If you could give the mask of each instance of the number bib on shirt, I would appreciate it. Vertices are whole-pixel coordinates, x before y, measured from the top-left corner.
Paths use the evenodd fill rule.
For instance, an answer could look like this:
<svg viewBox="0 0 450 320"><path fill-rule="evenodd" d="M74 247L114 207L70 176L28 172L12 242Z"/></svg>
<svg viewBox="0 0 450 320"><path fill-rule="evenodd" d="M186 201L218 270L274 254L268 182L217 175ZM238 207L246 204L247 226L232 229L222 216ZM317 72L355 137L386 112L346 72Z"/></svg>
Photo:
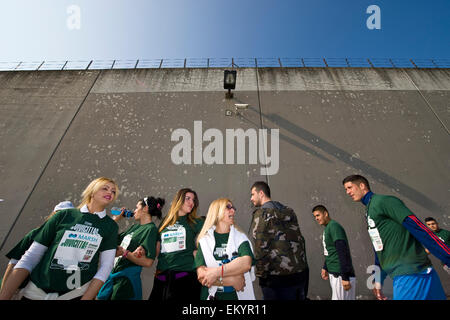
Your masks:
<svg viewBox="0 0 450 320"><path fill-rule="evenodd" d="M186 229L181 225L175 224L166 231L161 234L161 253L167 253L179 251L186 249Z"/></svg>
<svg viewBox="0 0 450 320"><path fill-rule="evenodd" d="M324 231L322 239L324 252L324 256L328 256L328 250L326 248L325 237L325 233Z"/></svg>
<svg viewBox="0 0 450 320"><path fill-rule="evenodd" d="M126 235L123 239L120 245L124 250L128 250L127 249L130 244L132 239L133 233ZM116 257L114 260L114 267L116 267L119 262L122 258L123 257Z"/></svg>
<svg viewBox="0 0 450 320"><path fill-rule="evenodd" d="M80 266L79 263L85 266L90 263L93 257L99 248L102 240L102 237L98 234L85 233L77 231L67 230L64 234L53 257L52 268L60 269L64 269L66 270L70 268Z"/></svg>
<svg viewBox="0 0 450 320"><path fill-rule="evenodd" d="M368 229L369 235L372 241L375 251L377 251L378 252L383 250L383 243L378 230L377 228L372 228L374 229Z"/></svg>

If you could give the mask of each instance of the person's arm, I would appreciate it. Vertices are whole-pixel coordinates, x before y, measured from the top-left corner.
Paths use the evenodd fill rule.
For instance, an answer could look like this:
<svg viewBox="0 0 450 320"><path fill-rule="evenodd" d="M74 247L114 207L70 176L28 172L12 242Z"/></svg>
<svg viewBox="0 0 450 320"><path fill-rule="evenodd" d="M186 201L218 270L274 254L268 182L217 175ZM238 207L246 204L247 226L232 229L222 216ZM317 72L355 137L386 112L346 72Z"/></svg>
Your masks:
<svg viewBox="0 0 450 320"><path fill-rule="evenodd" d="M10 300L19 287L23 282L29 275L30 273L27 269L21 268L16 269L14 268L11 273L6 282L4 280L4 283L1 289L0 294L0 300Z"/></svg>
<svg viewBox="0 0 450 320"><path fill-rule="evenodd" d="M351 259L349 246L345 240L336 240L335 243L336 250L338 255L339 263L340 263L341 275L342 279L348 281L353 271L353 269Z"/></svg>
<svg viewBox="0 0 450 320"><path fill-rule="evenodd" d="M205 267L203 275L203 280L202 284L209 287L213 285L221 276L223 271L223 278L227 276L235 276L243 274L251 269L252 259L250 256L244 256L234 259L228 263L218 267Z"/></svg>
<svg viewBox="0 0 450 320"><path fill-rule="evenodd" d="M102 287L104 283L104 281L102 281L96 278L93 278L88 288L82 297L81 300L94 300L96 297L99 291Z"/></svg>
<svg viewBox="0 0 450 320"><path fill-rule="evenodd" d="M124 213L126 209L127 208L123 207L121 209L121 213L118 215L112 217L113 220L117 223L121 220L123 219L124 215Z"/></svg>
<svg viewBox="0 0 450 320"><path fill-rule="evenodd" d="M11 299L11 298L22 283L28 276L34 268L40 261L48 248L45 246L35 241L30 247L15 266L13 270L7 280L3 283L1 292L0 296L0 300L7 300Z"/></svg>
<svg viewBox="0 0 450 320"><path fill-rule="evenodd" d="M404 219L402 224L415 238L435 256L445 264L445 265L450 266L450 248L441 240L430 230L414 215L410 215Z"/></svg>
<svg viewBox="0 0 450 320"><path fill-rule="evenodd" d="M321 278L324 280L329 280L329 276L327 267L326 262L326 261L325 259L321 272Z"/></svg>
<svg viewBox="0 0 450 320"><path fill-rule="evenodd" d="M253 249L254 255L256 262L256 269L264 270L264 266L268 259L270 259L270 251L269 242L267 238L266 231L266 225L264 217L264 213L262 209L259 209L254 212L250 229L250 236L254 243Z"/></svg>
<svg viewBox="0 0 450 320"><path fill-rule="evenodd" d="M154 259L147 258L145 255L145 249L141 246L140 246L133 252L126 250L127 254L126 252L125 258L135 264L144 267L150 267L153 265Z"/></svg>
<svg viewBox="0 0 450 320"><path fill-rule="evenodd" d="M382 269L375 250L373 247L374 257L374 265L375 265L379 268L380 272L380 277L378 282L376 277L375 280L374 287L372 291L377 300L387 300L388 298L383 294L382 289L383 284L386 277L387 277L387 273Z"/></svg>
<svg viewBox="0 0 450 320"><path fill-rule="evenodd" d="M243 274L238 274L240 275L228 276L224 276L221 284L219 280L217 280L210 285L212 286L229 286L233 287L237 291L242 291L245 286L245 279ZM199 282L203 285L206 286L205 277L205 273L208 268L205 266L201 266L197 268L197 273Z"/></svg>
<svg viewBox="0 0 450 320"><path fill-rule="evenodd" d="M12 271L17 262L17 260L12 259L11 260L8 264L3 277L0 289L3 288L3 284L6 282ZM14 262L12 262L12 260L16 261Z"/></svg>
<svg viewBox="0 0 450 320"><path fill-rule="evenodd" d="M350 252L347 242L344 240L336 240L335 243L336 250L337 252L340 265L341 272L340 274L342 278L342 284L345 291L347 291L351 289L351 285L349 280L353 269L351 261Z"/></svg>
<svg viewBox="0 0 450 320"><path fill-rule="evenodd" d="M158 257L160 253L161 249L161 242L159 241L157 241L156 246L156 257Z"/></svg>
<svg viewBox="0 0 450 320"><path fill-rule="evenodd" d="M93 300L97 295L99 291L109 276L113 268L115 255L116 253L116 249L109 249L111 250L106 250L100 253L99 262L99 267L90 284L88 288L80 300Z"/></svg>

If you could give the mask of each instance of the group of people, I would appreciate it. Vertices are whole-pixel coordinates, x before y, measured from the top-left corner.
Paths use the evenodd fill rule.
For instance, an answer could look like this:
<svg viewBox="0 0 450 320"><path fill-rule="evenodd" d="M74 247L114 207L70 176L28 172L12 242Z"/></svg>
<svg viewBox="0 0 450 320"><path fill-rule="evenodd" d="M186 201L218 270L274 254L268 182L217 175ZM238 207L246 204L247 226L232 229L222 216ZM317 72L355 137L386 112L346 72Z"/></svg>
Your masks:
<svg viewBox="0 0 450 320"><path fill-rule="evenodd" d="M158 259L150 299L157 301L180 300L255 300L253 282L258 277L264 300L306 300L308 295L309 271L304 240L294 209L272 200L269 186L263 181L255 182L250 189L252 203L255 207L248 233L239 228L235 222L236 209L229 198L220 198L211 202L206 216L200 217L198 213L199 200L196 192L188 187L177 192L165 217L161 219L165 198L145 197L137 202L133 217L136 223L120 234L118 222L124 217L125 207L120 215L110 218L105 209L117 199L119 187L112 179L101 177L92 181L83 192L81 204L76 208L68 201L60 203L42 225L31 231L6 255L10 260L2 281L0 299L43 300L47 299L72 300L142 300L141 272L143 267L148 268ZM381 290L383 280L388 274L393 280L393 299L446 299L440 280L428 257L429 252L441 260L445 269L450 265L449 232L439 228L435 220L427 218L427 228L397 197L374 194L370 189L367 179L358 174L344 178L343 184L347 194L355 201L361 201L366 207L366 217L369 235L373 244L375 260L383 275L374 290L377 299L386 299ZM330 281L333 300L355 299L355 273L352 263L349 242L343 227L332 219L326 207L321 204L312 208L313 218L325 228L322 237L325 260L321 273L322 279ZM162 220L157 228L154 218Z"/></svg>

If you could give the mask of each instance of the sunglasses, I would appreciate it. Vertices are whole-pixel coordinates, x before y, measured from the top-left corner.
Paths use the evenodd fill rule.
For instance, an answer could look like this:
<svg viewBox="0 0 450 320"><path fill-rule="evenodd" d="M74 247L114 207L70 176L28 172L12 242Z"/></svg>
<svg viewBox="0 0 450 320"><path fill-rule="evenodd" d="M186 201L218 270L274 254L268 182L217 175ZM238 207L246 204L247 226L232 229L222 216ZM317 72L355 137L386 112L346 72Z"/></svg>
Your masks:
<svg viewBox="0 0 450 320"><path fill-rule="evenodd" d="M228 210L234 209L236 212L236 209L233 205L229 204L227 204L226 207Z"/></svg>

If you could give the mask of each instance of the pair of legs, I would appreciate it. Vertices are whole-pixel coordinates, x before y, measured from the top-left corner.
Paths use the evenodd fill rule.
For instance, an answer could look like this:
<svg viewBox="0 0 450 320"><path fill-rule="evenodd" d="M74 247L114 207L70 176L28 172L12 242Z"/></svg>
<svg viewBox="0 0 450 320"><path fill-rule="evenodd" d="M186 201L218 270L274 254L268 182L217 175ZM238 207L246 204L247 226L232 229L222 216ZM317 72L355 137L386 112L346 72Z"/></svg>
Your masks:
<svg viewBox="0 0 450 320"><path fill-rule="evenodd" d="M329 277L330 285L332 289L332 300L355 300L356 285L356 281L355 277L350 277L349 279L351 286L350 290L347 291L343 289L342 283L342 278L341 276L337 277L329 273Z"/></svg>
<svg viewBox="0 0 450 320"><path fill-rule="evenodd" d="M261 286L262 291L264 300L305 300L307 299L309 280L309 270L308 268L300 273L299 274L298 281L289 286L285 285L280 286L276 285L270 286Z"/></svg>
<svg viewBox="0 0 450 320"><path fill-rule="evenodd" d="M162 281L155 277L152 291L149 297L149 300L156 301L167 301L174 300L176 301L191 300L195 301L200 299L201 285L197 278L196 272L187 272L188 274L180 278L175 277L176 272L164 272L165 277L165 281Z"/></svg>

